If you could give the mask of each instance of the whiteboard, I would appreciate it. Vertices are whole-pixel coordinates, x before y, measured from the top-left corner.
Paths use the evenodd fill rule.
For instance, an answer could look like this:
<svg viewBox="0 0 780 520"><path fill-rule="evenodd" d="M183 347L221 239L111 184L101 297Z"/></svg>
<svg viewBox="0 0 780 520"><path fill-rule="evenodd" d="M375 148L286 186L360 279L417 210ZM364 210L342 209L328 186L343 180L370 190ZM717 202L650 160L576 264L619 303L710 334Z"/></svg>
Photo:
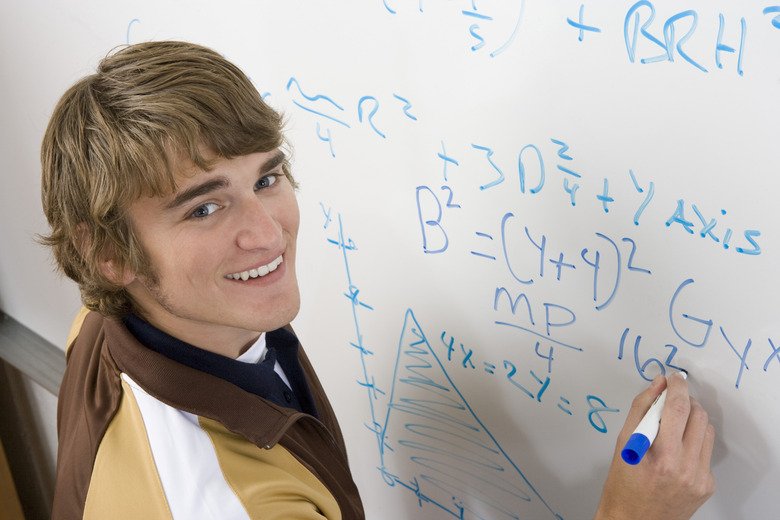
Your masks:
<svg viewBox="0 0 780 520"><path fill-rule="evenodd" d="M688 368L692 394L706 407L717 432L713 466L719 490L694 518L723 520L766 518L779 508L780 448L773 441L780 423L779 237L773 212L780 187L777 164L780 111L780 9L767 2L642 1L634 2L391 0L326 2L202 1L60 2L34 0L0 5L3 150L0 308L59 345L79 304L76 289L53 275L49 258L30 238L46 229L39 207L38 146L49 115L60 94L115 45L155 39L184 39L213 47L246 70L268 102L287 116L302 215L298 270L304 304L294 325L316 366L345 430L353 470L370 518L586 518L594 513L617 435L632 400L656 374Z"/></svg>

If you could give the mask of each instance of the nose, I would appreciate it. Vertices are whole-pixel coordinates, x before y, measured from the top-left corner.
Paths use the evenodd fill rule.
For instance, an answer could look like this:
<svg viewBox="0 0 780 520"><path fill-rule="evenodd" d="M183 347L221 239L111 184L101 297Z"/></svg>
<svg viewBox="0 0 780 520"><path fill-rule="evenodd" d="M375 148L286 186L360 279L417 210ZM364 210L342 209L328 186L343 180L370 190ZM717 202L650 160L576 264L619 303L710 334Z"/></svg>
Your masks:
<svg viewBox="0 0 780 520"><path fill-rule="evenodd" d="M240 249L247 250L279 248L282 241L282 229L280 224L274 216L273 208L266 205L263 201L256 197L252 197L243 202L240 209L236 234L236 243Z"/></svg>

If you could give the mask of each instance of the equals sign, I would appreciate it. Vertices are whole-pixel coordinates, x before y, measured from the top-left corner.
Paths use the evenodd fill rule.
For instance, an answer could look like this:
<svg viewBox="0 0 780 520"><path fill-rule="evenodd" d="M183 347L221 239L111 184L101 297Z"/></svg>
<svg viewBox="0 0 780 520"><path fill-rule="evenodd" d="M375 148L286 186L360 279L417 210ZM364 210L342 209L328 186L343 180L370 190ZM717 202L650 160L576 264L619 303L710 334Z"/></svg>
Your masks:
<svg viewBox="0 0 780 520"><path fill-rule="evenodd" d="M486 258L492 260L496 260L495 256L484 253L482 253L475 251L471 251L471 255L472 254L479 257ZM485 233L477 232L476 231L476 235L481 238L485 238L491 241L492 243L493 239L494 238L490 235Z"/></svg>

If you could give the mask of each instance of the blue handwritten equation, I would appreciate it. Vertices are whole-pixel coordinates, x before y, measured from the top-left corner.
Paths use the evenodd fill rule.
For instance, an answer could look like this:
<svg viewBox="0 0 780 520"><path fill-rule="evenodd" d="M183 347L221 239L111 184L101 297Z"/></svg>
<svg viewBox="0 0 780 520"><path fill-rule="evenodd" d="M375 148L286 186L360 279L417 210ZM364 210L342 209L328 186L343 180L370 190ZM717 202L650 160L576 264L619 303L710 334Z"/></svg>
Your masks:
<svg viewBox="0 0 780 520"><path fill-rule="evenodd" d="M619 28L614 26L614 21L599 19L596 2L581 2L574 13L561 17L560 23L570 26L579 42L584 42L590 37L603 37L610 34L621 35L627 58L631 63L648 65L666 62L680 62L706 73L714 66L724 70L725 56L734 56L733 70L741 77L744 73L744 63L748 37L748 25L745 15L731 20L718 12L717 37L711 38L700 26L700 13L693 9L680 9L680 4L675 3L671 14L661 16L655 5L664 3L641 0L629 5ZM448 9L458 9L464 20L469 21L466 31L469 50L478 53L486 52L488 56L495 57L504 52L514 44L524 24L534 24L534 19L528 19L525 13L527 0L517 2L516 14L510 14L512 30L500 37L487 36L489 27L508 15L492 12L490 3L471 0L457 4L447 3ZM402 10L416 9L421 15L427 13L425 6L439 2L381 0L388 14L396 15ZM767 5L754 14L764 15L761 23L780 30L780 5ZM695 43L709 48L711 59L695 55L688 47Z"/></svg>
<svg viewBox="0 0 780 520"><path fill-rule="evenodd" d="M550 188L545 155L538 146L530 144L520 148L516 169L511 173L520 183L504 183L507 177L490 147L473 145L460 154L481 154L488 163L479 172L493 176L487 180L472 172L461 175L472 183L463 188L455 188L447 179L461 163L459 154L447 152L444 142L436 153L442 161L444 185L418 185L414 192L421 249L427 255L447 254L452 250L504 266L507 283L496 287L492 299L482 302L496 313L494 325L513 329L536 342L535 354L547 362L549 373L560 352L582 352L582 347L561 339L560 334L577 323L576 305L563 302L536 302L528 290L543 279L571 285L581 301L590 301L597 313L606 311L631 279L653 277L654 267L644 263L642 245L630 236L613 236L595 230L590 238L582 236L580 244L557 243L543 222L525 223L512 211L506 211L491 227L472 230L470 243L462 228L448 228L453 212L478 211L477 207L467 208L459 198L460 189L468 189L482 193L492 190L514 190L519 197L536 197L545 189L560 190L559 204L574 206L597 203L607 214L615 200L610 194L610 179L603 179L603 191L587 195L578 188L585 172L576 166L570 146L562 139L550 139L556 151L551 155L558 187ZM695 293L699 288L692 277L681 280L666 300L668 323L675 337L663 345L664 356L645 354L641 335L626 327L615 338L618 359L632 359L640 376L648 381L656 373L678 368L675 359L681 345L697 349L728 348L737 363L735 386L739 388L743 376L749 369L747 358L760 360L766 374L774 361L780 362L780 353L773 338L767 338L758 351L752 338L732 338L725 323L719 326L702 311L683 309L680 303L681 296ZM717 218L707 215L696 205L681 199L669 211L668 219L656 224L708 242L725 251L731 249L748 260L761 254L759 231L750 229L736 235L731 228L722 229ZM640 181L630 169L622 182L635 187L636 197L632 221L637 227L658 188L653 180ZM543 392L549 382L532 372L530 381L540 384ZM685 216L688 209L695 216L696 224ZM450 240L451 235L460 240L456 247ZM525 393L533 398L535 392L523 387ZM581 283L583 276L590 279L589 285ZM581 294L584 287L589 287L588 294Z"/></svg>
<svg viewBox="0 0 780 520"><path fill-rule="evenodd" d="M641 181L633 170L628 170L624 177L616 179L603 178L603 189L599 192L587 194L581 191L581 180L586 173L577 167L568 143L552 137L551 142L557 150L553 156L546 159L536 144L523 145L517 153L516 167L509 172L493 159L494 150L487 146L472 144L472 150L466 150L462 154L483 153L494 177L479 185L480 191L500 186L510 174L519 179L519 195L536 195L554 182L562 188L562 195L571 206L579 204L598 204L606 214L616 201L610 190L617 183L631 186L636 193L633 203L635 208L632 218L634 225L638 226L643 214L654 198L657 184L653 181ZM752 256L761 254L759 239L761 232L756 229L735 230L720 222L729 213L722 208L713 213L683 199L678 199L675 205L667 209L668 218L662 223L667 227L681 230L689 235L710 241L725 250L731 249L737 253ZM447 250L449 242L448 232L442 224L443 211L460 208L452 188L446 184L438 190L426 185L417 186L416 196L424 250L430 254L441 253ZM436 153L443 162L443 177L447 181L447 169L459 166L459 161L446 153L445 142L441 142L442 151ZM508 212L502 220L500 238L506 255L506 223L515 216ZM500 236L478 232L479 236L492 242ZM554 164L556 177L549 180L547 171ZM557 266L559 280L562 267L574 267L560 262ZM636 245L628 238L622 239L632 243L631 259L636 252ZM496 259L491 254L473 253L487 258ZM603 240L612 241L608 237L602 236ZM535 244L540 250L543 245ZM529 234L528 239L533 242Z"/></svg>
<svg viewBox="0 0 780 520"><path fill-rule="evenodd" d="M547 373L537 375L533 369L525 371L519 368L520 362L505 359L497 363L493 360L489 361L479 358L478 349L456 342L456 338L443 331L440 339L445 348L447 365L468 370L478 370L493 376L503 377L513 388L518 390L528 398L540 404L547 404L547 397L556 392L551 376L554 353L554 347L548 344L542 347L542 341L536 341L534 349L536 355L547 361ZM590 426L599 432L606 433L608 429L602 413L618 413L619 409L607 406L603 399L595 395L586 395L583 400L587 408L586 416ZM557 409L569 416L574 415L572 399L559 395L554 401ZM582 351L581 348L571 346L555 340L550 340L551 343ZM509 323L496 322L500 324L518 328L536 334L528 329ZM560 323L550 324L548 313L547 326L560 326ZM559 306L553 306L568 313L571 312ZM548 311L551 304L546 304ZM528 303L527 297L521 295Z"/></svg>
<svg viewBox="0 0 780 520"><path fill-rule="evenodd" d="M514 11L510 17L508 29L495 31L490 27L505 21L506 15L496 12L495 6L491 9L484 9L482 3L476 0L471 0L457 4L447 3L446 8L459 15L460 20L467 26L464 33L468 35L470 51L484 53L491 57L495 57L503 53L512 46L521 28L525 15L526 0L520 0L515 3ZM401 9L409 9L411 3L407 1L391 0L381 0L387 12L393 15L397 15ZM423 0L417 0L416 10L421 14L426 13Z"/></svg>
<svg viewBox="0 0 780 520"><path fill-rule="evenodd" d="M360 355L362 373L357 385L365 389L371 418L366 427L375 436L378 458L377 467L385 484L412 495L420 507L429 506L457 518L496 519L547 518L563 520L504 449L480 418L448 373L448 366L428 339L411 309L407 310L403 318L396 361L389 393L379 388L368 361L374 354L361 328L362 313L375 311L365 300L350 268L350 257L358 251L357 244L345 233L341 214L333 215L333 209L321 203L325 231L332 231L326 241L337 247L343 261L346 285L343 295L350 303L351 319L354 326L354 338L348 345ZM590 412L591 421L600 421L599 413L607 410L600 399L589 396L589 403L595 403ZM444 356L451 362L453 338ZM463 367L469 363L470 354L463 361ZM542 389L535 397L541 401Z"/></svg>
<svg viewBox="0 0 780 520"><path fill-rule="evenodd" d="M386 133L380 128L381 126L375 119L380 108L380 101L372 95L364 95L355 102L353 110L347 110L344 103L337 102L330 97L322 93L312 93L309 89L305 91L296 77L291 77L286 85L286 90L295 106L304 111L317 116L316 129L317 137L328 145L331 156L335 158L334 138L335 128L349 130L356 124L354 119L357 115L357 124L365 124L369 126L374 134L382 139L386 139ZM397 113L402 113L405 118L416 122L417 118L412 111L412 104L405 98L397 94L393 94L393 100L384 100L382 105L392 103L391 108Z"/></svg>

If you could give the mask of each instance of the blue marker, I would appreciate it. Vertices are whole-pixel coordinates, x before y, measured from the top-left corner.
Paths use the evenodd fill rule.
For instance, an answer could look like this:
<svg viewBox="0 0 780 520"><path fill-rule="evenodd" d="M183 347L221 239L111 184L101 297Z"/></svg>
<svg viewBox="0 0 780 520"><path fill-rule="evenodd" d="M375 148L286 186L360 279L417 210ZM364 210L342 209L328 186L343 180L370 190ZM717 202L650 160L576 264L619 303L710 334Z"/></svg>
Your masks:
<svg viewBox="0 0 780 520"><path fill-rule="evenodd" d="M639 463L646 453L655 439L658 431L666 396L666 389L655 400L629 439L621 453L623 459L627 464L635 465ZM679 373L687 380L687 372L683 368Z"/></svg>

